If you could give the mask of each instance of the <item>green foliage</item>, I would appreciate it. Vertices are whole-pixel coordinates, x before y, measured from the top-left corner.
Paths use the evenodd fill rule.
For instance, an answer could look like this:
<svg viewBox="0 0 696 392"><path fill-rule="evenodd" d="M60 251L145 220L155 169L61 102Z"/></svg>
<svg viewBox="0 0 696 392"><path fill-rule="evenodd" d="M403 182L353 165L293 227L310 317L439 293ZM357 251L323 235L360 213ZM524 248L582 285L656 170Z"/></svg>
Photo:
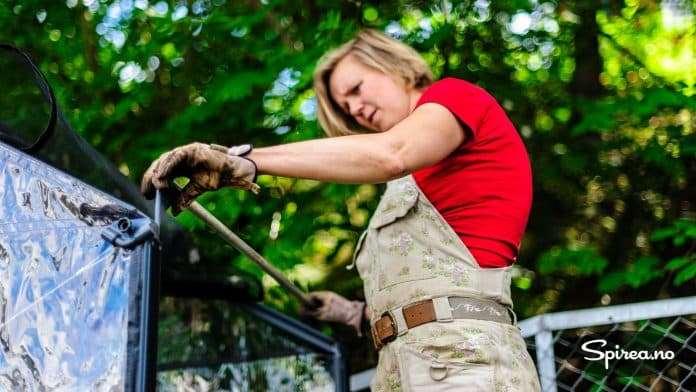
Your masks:
<svg viewBox="0 0 696 392"><path fill-rule="evenodd" d="M651 238L652 241L662 241L671 239L674 246L682 246L689 242L693 243L696 239L696 220L686 219L678 219L672 223L672 225L656 230L652 233Z"/></svg>
<svg viewBox="0 0 696 392"><path fill-rule="evenodd" d="M673 222L672 225L655 230L651 236L651 241L662 242L666 242L670 241L674 247L685 249L685 252L678 256L671 259L665 264L664 269L670 271L674 274L674 284L678 286L683 284L696 278L696 254L693 253L696 248L696 220L690 219L680 219Z"/></svg>
<svg viewBox="0 0 696 392"><path fill-rule="evenodd" d="M638 259L627 267L628 268L620 272L614 272L602 277L599 282L599 289L604 292L613 292L625 285L627 285L633 288L638 288L645 285L653 280L660 278L664 274L661 270L657 268L660 262L656 257L646 256Z"/></svg>
<svg viewBox="0 0 696 392"><path fill-rule="evenodd" d="M539 272L543 274L549 274L559 272L566 274L578 276L585 276L598 275L602 273L606 267L608 263L606 259L597 254L595 249L588 248L575 250L565 249L555 247L540 256L538 263Z"/></svg>

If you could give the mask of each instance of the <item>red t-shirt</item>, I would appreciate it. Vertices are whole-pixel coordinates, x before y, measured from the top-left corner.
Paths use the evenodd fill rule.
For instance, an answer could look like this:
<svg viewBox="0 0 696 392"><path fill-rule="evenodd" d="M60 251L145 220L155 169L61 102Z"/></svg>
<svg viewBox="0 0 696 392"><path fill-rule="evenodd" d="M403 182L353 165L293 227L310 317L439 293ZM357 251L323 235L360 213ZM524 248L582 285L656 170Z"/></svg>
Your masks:
<svg viewBox="0 0 696 392"><path fill-rule="evenodd" d="M466 139L453 153L435 165L418 170L412 173L419 187L467 246L481 267L504 267L515 262L527 222L532 200L532 180L530 162L524 145L514 126L496 100L482 88L461 79L445 78L429 86L423 93L416 106L431 102L439 104L449 109L459 120L466 132Z"/></svg>

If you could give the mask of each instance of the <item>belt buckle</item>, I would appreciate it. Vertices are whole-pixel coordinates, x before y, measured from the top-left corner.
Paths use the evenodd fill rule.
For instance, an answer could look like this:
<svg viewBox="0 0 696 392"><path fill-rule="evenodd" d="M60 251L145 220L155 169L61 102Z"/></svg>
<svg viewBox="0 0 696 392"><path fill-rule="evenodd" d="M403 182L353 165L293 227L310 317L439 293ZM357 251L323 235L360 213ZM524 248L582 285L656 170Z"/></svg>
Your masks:
<svg viewBox="0 0 696 392"><path fill-rule="evenodd" d="M385 311L377 321L373 325L371 329L371 333L374 345L376 350L378 351L388 343L396 339L397 333L396 323L391 315L388 311ZM378 330L378 325L386 316L391 326L391 333L383 338L380 338Z"/></svg>

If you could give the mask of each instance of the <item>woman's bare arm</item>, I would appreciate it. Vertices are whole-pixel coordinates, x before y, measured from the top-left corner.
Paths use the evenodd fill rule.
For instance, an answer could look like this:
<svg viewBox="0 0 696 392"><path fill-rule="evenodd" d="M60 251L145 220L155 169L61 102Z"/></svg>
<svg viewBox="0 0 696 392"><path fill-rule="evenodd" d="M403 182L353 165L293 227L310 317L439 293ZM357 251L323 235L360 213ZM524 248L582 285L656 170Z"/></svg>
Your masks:
<svg viewBox="0 0 696 392"><path fill-rule="evenodd" d="M465 140L465 134L460 124L451 112L440 104L428 103L418 107L406 118L390 129L381 133L365 134L319 139L254 149L248 157L256 163L260 174L267 174L341 183L379 183L400 177L415 170L437 163L457 148Z"/></svg>

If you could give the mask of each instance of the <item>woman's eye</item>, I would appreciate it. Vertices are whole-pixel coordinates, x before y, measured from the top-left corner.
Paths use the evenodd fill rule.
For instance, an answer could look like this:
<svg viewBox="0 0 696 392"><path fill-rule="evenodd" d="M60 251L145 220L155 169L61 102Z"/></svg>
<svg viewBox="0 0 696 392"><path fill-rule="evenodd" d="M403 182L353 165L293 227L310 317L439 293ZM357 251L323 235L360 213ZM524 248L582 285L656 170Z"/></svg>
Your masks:
<svg viewBox="0 0 696 392"><path fill-rule="evenodd" d="M359 83L353 88L351 92L354 93L358 93L360 89L362 82Z"/></svg>

